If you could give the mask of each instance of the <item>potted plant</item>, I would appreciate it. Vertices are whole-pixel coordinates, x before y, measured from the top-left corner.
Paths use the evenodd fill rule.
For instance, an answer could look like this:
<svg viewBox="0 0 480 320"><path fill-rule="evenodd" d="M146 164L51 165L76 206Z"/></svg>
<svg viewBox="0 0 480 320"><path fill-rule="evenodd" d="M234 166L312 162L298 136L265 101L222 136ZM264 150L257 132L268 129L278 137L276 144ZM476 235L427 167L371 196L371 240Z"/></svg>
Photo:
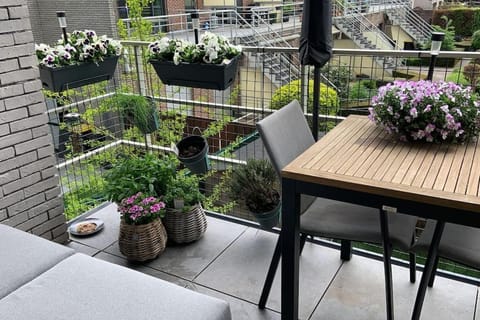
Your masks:
<svg viewBox="0 0 480 320"><path fill-rule="evenodd" d="M132 94L118 93L102 101L102 106L106 106L109 110L119 110L126 124L130 124L135 126L144 134L148 134L158 130L160 121L156 104L152 98L140 95Z"/></svg>
<svg viewBox="0 0 480 320"><path fill-rule="evenodd" d="M207 227L207 223L204 211L201 204L205 196L200 192L199 187L200 179L194 175L187 175L184 169L176 173L176 177L168 184L164 199L167 208L165 217L163 218L163 222L170 240L176 243L189 243L198 240L205 232Z"/></svg>
<svg viewBox="0 0 480 320"><path fill-rule="evenodd" d="M167 240L167 234L160 218L164 217L165 209L165 203L155 197L146 195L140 192L121 200L118 206L118 210L121 215L121 220L118 245L119 243L120 252L130 260L139 261L144 261L156 258L165 249Z"/></svg>
<svg viewBox="0 0 480 320"><path fill-rule="evenodd" d="M40 77L45 88L52 91L57 92L72 88L79 87L88 84L110 79L114 72L122 48L119 42L104 36L97 36L94 30L87 30L83 31L75 30L65 39L58 40L56 45L52 46L44 44L35 45L35 49L39 64L40 73Z"/></svg>
<svg viewBox="0 0 480 320"><path fill-rule="evenodd" d="M106 197L112 201L119 203L125 198L140 192L154 196L159 197L165 194L169 183L175 176L175 171L178 163L175 157L171 156L160 156L150 153L140 156L133 155L116 161L114 166L105 173L105 189Z"/></svg>
<svg viewBox="0 0 480 320"><path fill-rule="evenodd" d="M197 174L204 174L210 169L210 165L208 157L208 153L209 149L208 144L206 138L200 135L191 135L183 138L176 146L177 150L178 158L192 173Z"/></svg>
<svg viewBox="0 0 480 320"><path fill-rule="evenodd" d="M477 136L480 130L480 123L479 106L476 95L472 91L470 87L463 87L452 82L445 82L441 81L435 82L420 80L422 81L396 81L378 89L378 94L372 98L372 106L369 110L369 118L376 123L383 126L388 133L397 135L401 141L421 141L441 143L446 142L461 143Z"/></svg>
<svg viewBox="0 0 480 320"><path fill-rule="evenodd" d="M270 162L266 160L249 159L246 164L233 170L229 184L230 193L232 197L237 200L243 200L246 206L259 223L262 228L266 229L270 229L277 225L279 220L279 215L281 206L280 195L278 191L278 180L276 172Z"/></svg>
<svg viewBox="0 0 480 320"><path fill-rule="evenodd" d="M202 88L219 90L223 90L229 87L233 82L236 76L236 72L238 63L238 59L241 53L241 47L230 44L227 38L209 32L205 32L200 39L200 43L196 44L180 39L171 39L164 37L159 40L149 44L149 61L156 71L162 82L169 85L173 85Z"/></svg>

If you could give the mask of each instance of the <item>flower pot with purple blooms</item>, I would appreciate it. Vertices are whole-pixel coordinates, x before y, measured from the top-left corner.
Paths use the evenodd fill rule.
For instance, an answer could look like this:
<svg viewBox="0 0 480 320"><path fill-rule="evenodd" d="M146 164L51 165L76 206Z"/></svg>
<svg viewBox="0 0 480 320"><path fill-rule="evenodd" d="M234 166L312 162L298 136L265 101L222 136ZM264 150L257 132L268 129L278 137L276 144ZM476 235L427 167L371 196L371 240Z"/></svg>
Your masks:
<svg viewBox="0 0 480 320"><path fill-rule="evenodd" d="M480 130L479 104L476 96L470 87L463 87L452 82L436 81L422 81L395 81L379 88L377 95L372 98L372 106L369 110L369 118L377 124L382 126L390 134L394 135L402 141L422 141L438 143L462 143L477 136Z"/></svg>

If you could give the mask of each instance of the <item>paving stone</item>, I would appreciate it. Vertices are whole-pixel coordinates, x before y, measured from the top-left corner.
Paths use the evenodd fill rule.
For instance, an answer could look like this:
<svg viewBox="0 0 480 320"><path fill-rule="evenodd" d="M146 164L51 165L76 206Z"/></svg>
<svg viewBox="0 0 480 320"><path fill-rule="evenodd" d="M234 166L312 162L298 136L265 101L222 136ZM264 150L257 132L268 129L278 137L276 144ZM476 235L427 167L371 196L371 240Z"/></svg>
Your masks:
<svg viewBox="0 0 480 320"><path fill-rule="evenodd" d="M261 293L278 235L256 229L250 228L194 281L215 290L221 291L248 301L257 304ZM327 288L332 278L341 265L339 251L307 243L300 259L300 319L306 319L312 313L320 298ZM280 285L281 267L279 266L267 304L268 308L280 312Z"/></svg>
<svg viewBox="0 0 480 320"><path fill-rule="evenodd" d="M231 310L232 314L232 320L279 320L281 317L279 313L266 309L260 310L256 304L250 303L245 301L222 293L199 285L191 283L186 287L198 292L227 301L230 305Z"/></svg>
<svg viewBox="0 0 480 320"><path fill-rule="evenodd" d="M217 219L207 218L208 227L206 232L202 238L196 242L184 245L168 246L163 254L157 259L146 264L152 268L183 278L188 280L192 280L238 237L241 233L245 231L247 227ZM117 245L110 247L107 251L110 253L121 256Z"/></svg>
<svg viewBox="0 0 480 320"><path fill-rule="evenodd" d="M344 263L331 285L327 293L320 303L311 320L324 319L334 319L377 320L386 319L383 264L382 262L358 256L354 256L351 261ZM426 319L445 320L449 319L462 320L471 319L475 308L477 287L470 285L436 276L435 284L433 288L427 290L421 318ZM421 275L417 273L417 281L414 285L409 282L409 270L403 267L393 266L394 302L396 319L410 319Z"/></svg>

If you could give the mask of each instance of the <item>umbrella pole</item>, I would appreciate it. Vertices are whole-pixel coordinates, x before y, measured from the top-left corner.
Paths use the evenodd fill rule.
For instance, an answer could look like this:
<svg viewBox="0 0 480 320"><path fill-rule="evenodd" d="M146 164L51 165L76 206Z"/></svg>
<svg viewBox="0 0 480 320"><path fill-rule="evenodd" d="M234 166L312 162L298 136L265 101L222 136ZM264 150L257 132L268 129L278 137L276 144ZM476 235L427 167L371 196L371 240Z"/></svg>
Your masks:
<svg viewBox="0 0 480 320"><path fill-rule="evenodd" d="M318 125L319 107L320 75L320 67L316 66L314 68L314 80L313 101L313 109L312 116L313 114L312 129L312 133L315 140L316 142L318 139Z"/></svg>

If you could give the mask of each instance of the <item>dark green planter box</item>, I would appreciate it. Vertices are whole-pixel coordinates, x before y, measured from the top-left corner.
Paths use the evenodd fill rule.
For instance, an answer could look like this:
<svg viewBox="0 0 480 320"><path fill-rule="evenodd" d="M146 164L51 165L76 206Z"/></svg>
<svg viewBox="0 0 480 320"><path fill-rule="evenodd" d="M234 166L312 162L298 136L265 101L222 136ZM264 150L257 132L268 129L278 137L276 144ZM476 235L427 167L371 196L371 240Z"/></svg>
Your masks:
<svg viewBox="0 0 480 320"><path fill-rule="evenodd" d="M77 65L67 66L59 68L51 68L43 66L39 66L41 80L44 88L54 92L58 92L102 81L111 79L115 70L118 60L118 56L105 58L104 61L98 63L98 65L92 62L84 63Z"/></svg>
<svg viewBox="0 0 480 320"><path fill-rule="evenodd" d="M206 64L198 63L181 63L177 65L170 61L150 60L151 63L160 79L164 84L198 88L212 89L217 90L224 90L230 86L235 80L239 56L237 56L227 65Z"/></svg>

